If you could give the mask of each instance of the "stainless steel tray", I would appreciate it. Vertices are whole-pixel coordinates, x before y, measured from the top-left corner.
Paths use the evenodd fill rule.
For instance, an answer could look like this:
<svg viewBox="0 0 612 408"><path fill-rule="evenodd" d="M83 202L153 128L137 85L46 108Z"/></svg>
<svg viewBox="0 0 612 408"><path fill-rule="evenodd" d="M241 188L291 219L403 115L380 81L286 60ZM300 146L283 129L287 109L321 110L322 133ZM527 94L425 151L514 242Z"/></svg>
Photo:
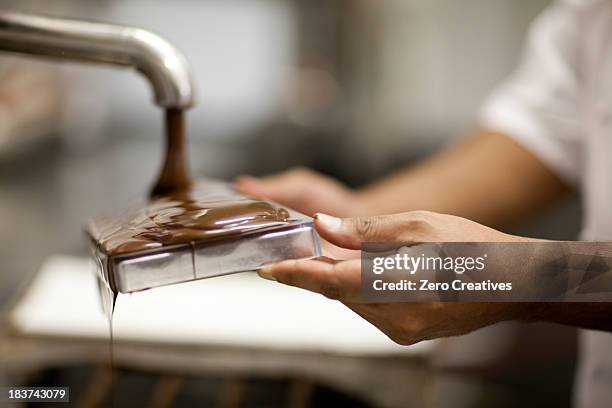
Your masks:
<svg viewBox="0 0 612 408"><path fill-rule="evenodd" d="M241 272L255 270L266 264L287 259L303 259L321 256L319 238L313 226L312 219L300 213L290 211L289 223L280 226L270 227L237 236L169 246L110 257L98 246L95 221L90 225L89 234L92 241L93 256L96 260L100 283L112 292L128 293L166 285Z"/></svg>
<svg viewBox="0 0 612 408"><path fill-rule="evenodd" d="M100 275L108 286L122 293L138 291L160 286L240 272L255 270L266 264L287 259L302 259L320 256L319 238L309 219L293 222L291 225L238 238L215 241L202 244L170 246L151 251L109 258L99 250L94 249L94 256L97 260Z"/></svg>

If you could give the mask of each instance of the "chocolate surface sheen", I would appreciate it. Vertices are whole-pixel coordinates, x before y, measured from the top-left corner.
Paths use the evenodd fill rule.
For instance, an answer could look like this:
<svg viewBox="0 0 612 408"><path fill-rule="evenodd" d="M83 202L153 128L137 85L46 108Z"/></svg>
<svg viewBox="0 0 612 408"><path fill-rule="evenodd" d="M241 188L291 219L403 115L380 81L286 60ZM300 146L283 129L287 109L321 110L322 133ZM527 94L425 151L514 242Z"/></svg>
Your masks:
<svg viewBox="0 0 612 408"><path fill-rule="evenodd" d="M249 232L284 225L289 221L289 214L287 210L275 207L270 203L239 195L222 183L210 182L201 183L158 198L154 198L143 208L132 214L125 217L95 222L100 249L110 256L135 252L176 244L188 244L223 237L237 236Z"/></svg>

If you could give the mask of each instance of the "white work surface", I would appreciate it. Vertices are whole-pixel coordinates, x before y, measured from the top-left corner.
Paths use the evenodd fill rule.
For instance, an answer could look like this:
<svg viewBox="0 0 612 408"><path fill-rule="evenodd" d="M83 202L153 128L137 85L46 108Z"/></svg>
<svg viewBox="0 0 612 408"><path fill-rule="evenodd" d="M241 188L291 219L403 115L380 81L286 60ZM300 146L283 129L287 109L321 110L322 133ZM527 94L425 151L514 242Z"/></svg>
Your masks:
<svg viewBox="0 0 612 408"><path fill-rule="evenodd" d="M158 288L129 295L119 295L115 311L114 324L115 339L180 345L189 344L275 349L286 351L311 351L355 356L413 355L423 353L428 349L429 343L408 347L397 346L376 329L340 303L316 294L262 279L252 272ZM85 258L57 256L48 260L11 312L10 323L20 335L64 337L74 339L82 338L109 339L108 321L101 309L93 262Z"/></svg>

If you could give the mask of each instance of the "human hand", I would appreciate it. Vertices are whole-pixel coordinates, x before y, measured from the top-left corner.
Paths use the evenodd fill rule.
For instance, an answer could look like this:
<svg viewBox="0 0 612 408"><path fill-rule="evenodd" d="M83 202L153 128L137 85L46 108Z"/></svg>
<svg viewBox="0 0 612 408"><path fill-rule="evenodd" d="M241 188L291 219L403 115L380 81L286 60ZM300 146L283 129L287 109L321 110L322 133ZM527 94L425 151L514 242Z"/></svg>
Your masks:
<svg viewBox="0 0 612 408"><path fill-rule="evenodd" d="M447 303L443 302L365 303L360 296L361 268L360 259L341 261L322 259L318 260L288 260L262 268L259 273L262 277L315 292L340 301L383 332L395 342L405 345L413 344L423 340L463 334L499 321L520 318L525 306L514 303ZM329 242L340 247L354 250L360 249L363 242L417 243L424 242L521 242L527 239L506 234L460 217L419 211L385 216L341 219L321 214L315 215L315 225L320 235Z"/></svg>
<svg viewBox="0 0 612 408"><path fill-rule="evenodd" d="M255 178L248 176L242 176L237 179L235 185L236 189L242 193L274 201L310 216L318 212L323 212L337 216L354 216L360 214L360 205L354 192L336 180L327 177L305 168L295 168L285 172L262 178Z"/></svg>

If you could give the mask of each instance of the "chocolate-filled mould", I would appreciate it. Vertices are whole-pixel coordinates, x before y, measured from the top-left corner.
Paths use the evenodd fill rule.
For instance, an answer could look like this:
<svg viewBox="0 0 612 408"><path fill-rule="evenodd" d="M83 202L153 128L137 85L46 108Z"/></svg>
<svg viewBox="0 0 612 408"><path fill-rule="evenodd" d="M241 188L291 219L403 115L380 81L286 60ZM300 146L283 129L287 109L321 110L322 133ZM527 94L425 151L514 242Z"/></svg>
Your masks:
<svg viewBox="0 0 612 408"><path fill-rule="evenodd" d="M97 262L104 304L111 312L118 292L130 292L197 279L257 269L265 264L286 259L299 259L320 256L319 240L310 218L272 203L241 195L227 183L211 180L194 181L188 172L184 111L177 109L167 109L165 115L166 127L166 154L158 179L146 204L119 217L97 219L90 222L87 231L92 243L93 255Z"/></svg>
<svg viewBox="0 0 612 408"><path fill-rule="evenodd" d="M93 220L90 224L88 230L101 278L112 292L132 292L175 283L245 271L254 270L268 263L285 259L300 259L320 256L319 240L310 218L274 204L243 196L235 192L228 184L211 180L204 180L187 188L165 196L154 198L145 206L119 217Z"/></svg>

